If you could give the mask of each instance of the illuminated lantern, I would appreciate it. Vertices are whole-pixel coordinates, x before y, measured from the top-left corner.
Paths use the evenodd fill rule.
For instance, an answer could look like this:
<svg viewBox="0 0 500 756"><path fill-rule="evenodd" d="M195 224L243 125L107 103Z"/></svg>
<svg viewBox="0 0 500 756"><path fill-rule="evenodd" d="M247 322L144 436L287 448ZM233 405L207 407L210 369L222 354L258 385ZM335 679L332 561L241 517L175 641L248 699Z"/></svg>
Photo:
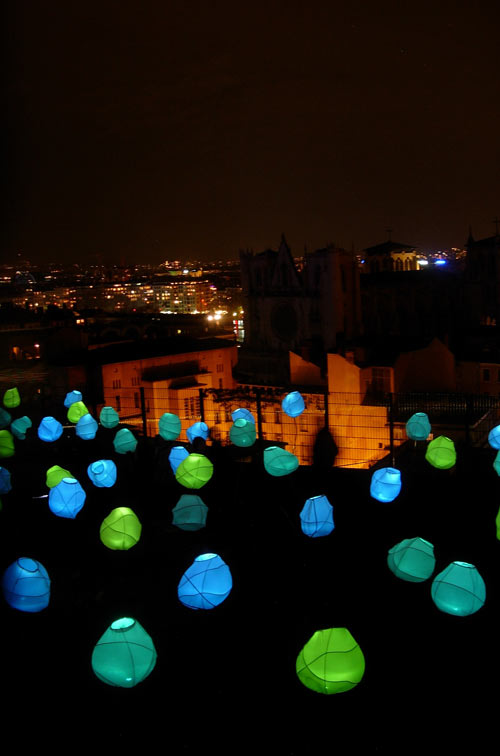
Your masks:
<svg viewBox="0 0 500 756"><path fill-rule="evenodd" d="M90 464L87 469L88 476L94 485L101 488L103 487L108 488L112 487L116 481L117 477L117 469L115 463L111 460L99 460Z"/></svg>
<svg viewBox="0 0 500 756"><path fill-rule="evenodd" d="M46 479L46 484L48 488L53 488L59 484L64 478L74 478L74 476L67 470L57 465L51 467L47 470Z"/></svg>
<svg viewBox="0 0 500 756"><path fill-rule="evenodd" d="M432 574L435 568L434 546L431 543L421 538L406 539L396 545L389 550L387 559L390 570L398 577L403 580L411 582L422 582L428 579Z"/></svg>
<svg viewBox="0 0 500 756"><path fill-rule="evenodd" d="M138 442L131 431L126 428L121 428L116 434L113 443L116 452L122 454L135 451Z"/></svg>
<svg viewBox="0 0 500 756"><path fill-rule="evenodd" d="M67 393L64 402L64 407L68 408L74 403L82 401L82 392L75 390Z"/></svg>
<svg viewBox="0 0 500 756"><path fill-rule="evenodd" d="M65 477L58 484L50 489L48 501L50 510L57 516L73 520L83 507L86 499L86 494L84 490L76 479L71 477Z"/></svg>
<svg viewBox="0 0 500 756"><path fill-rule="evenodd" d="M493 466L497 474L500 476L500 449L497 453L497 454L493 463Z"/></svg>
<svg viewBox="0 0 500 756"><path fill-rule="evenodd" d="M365 660L361 649L349 631L345 628L332 628L324 630L316 631L299 653L296 662L296 674L303 685L314 691L325 694L332 694L344 692L351 690L362 680L365 669Z"/></svg>
<svg viewBox="0 0 500 756"><path fill-rule="evenodd" d="M93 650L91 663L94 673L102 682L115 687L131 688L141 682L151 673L155 666L157 658L157 653L151 638L137 620L128 617L124 617L113 622L99 640Z"/></svg>
<svg viewBox="0 0 500 756"><path fill-rule="evenodd" d="M50 581L47 571L39 561L30 558L21 557L9 566L3 575L2 586L5 599L10 606L16 609L27 612L39 612L48 606L50 598Z"/></svg>
<svg viewBox="0 0 500 756"><path fill-rule="evenodd" d="M269 474L275 477L279 477L287 475L296 470L299 466L298 458L293 454L277 446L272 446L264 449L264 453L263 457L264 461L264 467Z"/></svg>
<svg viewBox="0 0 500 756"><path fill-rule="evenodd" d="M182 485L187 488L194 489L198 489L204 486L211 478L213 474L213 464L206 456L196 453L191 453L180 463L175 474L176 480Z"/></svg>
<svg viewBox="0 0 500 756"><path fill-rule="evenodd" d="M12 418L9 412L8 412L1 407L0 408L0 429L4 429L11 424Z"/></svg>
<svg viewBox="0 0 500 756"><path fill-rule="evenodd" d="M14 439L11 433L7 430L3 429L4 430L0 430L0 458L7 458L13 456L15 452Z"/></svg>
<svg viewBox="0 0 500 756"><path fill-rule="evenodd" d="M313 538L325 536L331 533L334 529L333 512L333 508L328 499L325 495L319 495L307 499L300 514L301 523L301 527L304 534Z"/></svg>
<svg viewBox="0 0 500 756"><path fill-rule="evenodd" d="M5 494L11 491L12 487L11 482L11 477L10 473L6 468L0 467L0 494Z"/></svg>
<svg viewBox="0 0 500 756"><path fill-rule="evenodd" d="M118 414L114 408L110 406L106 406L102 408L99 416L99 420L102 426L106 428L112 428L116 427L120 423L120 419Z"/></svg>
<svg viewBox="0 0 500 756"><path fill-rule="evenodd" d="M234 423L239 419L243 419L254 423L255 425L255 420L252 414L248 409L244 408L238 408L231 413L231 417Z"/></svg>
<svg viewBox="0 0 500 756"><path fill-rule="evenodd" d="M376 470L372 476L370 486L370 495L377 500L381 502L391 502L398 496L401 490L401 472L397 469L388 467Z"/></svg>
<svg viewBox="0 0 500 756"><path fill-rule="evenodd" d="M59 439L63 432L63 425L53 417L49 416L45 416L42 420L38 428L38 436L42 441L49 442L53 442Z"/></svg>
<svg viewBox="0 0 500 756"><path fill-rule="evenodd" d="M242 447L248 447L254 444L256 439L256 429L255 424L253 421L240 418L235 421L231 427L229 435L231 442L237 446Z"/></svg>
<svg viewBox="0 0 500 756"><path fill-rule="evenodd" d="M183 530L190 531L198 530L204 527L206 523L208 508L199 496L190 494L183 494L172 511L173 519L173 524Z"/></svg>
<svg viewBox="0 0 500 756"><path fill-rule="evenodd" d="M105 546L112 550L127 550L134 546L139 541L142 529L142 526L136 514L129 507L119 507L112 510L102 523L100 529L100 539Z"/></svg>
<svg viewBox="0 0 500 756"><path fill-rule="evenodd" d="M192 609L211 609L222 603L228 596L232 588L232 576L228 566L216 553L206 553L197 557L181 578L178 588L178 597L182 604Z"/></svg>
<svg viewBox="0 0 500 756"><path fill-rule="evenodd" d="M179 435L181 431L181 420L176 414L170 413L164 413L159 420L159 435L165 440L175 440Z"/></svg>
<svg viewBox="0 0 500 756"><path fill-rule="evenodd" d="M97 421L93 418L91 414L87 413L80 418L77 423L75 429L76 435L83 440L91 440L95 438L98 429L98 425Z"/></svg>
<svg viewBox="0 0 500 756"><path fill-rule="evenodd" d="M500 450L500 425L493 428L489 433L488 438L488 442L492 448L497 449L495 450Z"/></svg>
<svg viewBox="0 0 500 756"><path fill-rule="evenodd" d="M439 436L431 441L428 445L425 458L433 467L444 470L452 468L456 462L456 453L453 441L447 437L443 436Z"/></svg>
<svg viewBox="0 0 500 756"><path fill-rule="evenodd" d="M500 540L500 508L499 510L495 521L496 523L496 525L497 539Z"/></svg>
<svg viewBox="0 0 500 756"><path fill-rule="evenodd" d="M409 439L417 441L423 441L427 439L431 431L431 426L427 414L423 412L417 412L410 417L406 424L406 433Z"/></svg>
<svg viewBox="0 0 500 756"><path fill-rule="evenodd" d="M82 401L71 404L67 412L67 419L71 422L76 424L83 417L88 414L88 410L85 404Z"/></svg>
<svg viewBox="0 0 500 756"><path fill-rule="evenodd" d="M293 418L299 416L305 409L305 403L303 398L301 394L297 391L293 391L286 395L282 401L282 409L284 413Z"/></svg>
<svg viewBox="0 0 500 756"><path fill-rule="evenodd" d="M195 423L186 430L186 434L189 441L191 443L193 442L194 438L199 437L203 438L205 440L208 438L209 432L208 426L203 422L200 421Z"/></svg>
<svg viewBox="0 0 500 756"><path fill-rule="evenodd" d="M183 446L176 446L171 449L168 457L172 470L175 474L181 462L186 459L189 455L188 450Z"/></svg>
<svg viewBox="0 0 500 756"><path fill-rule="evenodd" d="M18 407L20 405L21 401L18 389L15 387L5 391L3 398L3 403L6 408L11 409Z"/></svg>
<svg viewBox="0 0 500 756"><path fill-rule="evenodd" d="M32 422L30 418L26 416L23 416L12 421L11 426L11 431L13 435L17 438L21 440L25 440L27 430L32 427Z"/></svg>
<svg viewBox="0 0 500 756"><path fill-rule="evenodd" d="M478 611L485 604L486 592L484 581L474 565L464 562L454 561L436 576L432 584L431 591L432 598L437 607L443 612L457 616L468 616Z"/></svg>

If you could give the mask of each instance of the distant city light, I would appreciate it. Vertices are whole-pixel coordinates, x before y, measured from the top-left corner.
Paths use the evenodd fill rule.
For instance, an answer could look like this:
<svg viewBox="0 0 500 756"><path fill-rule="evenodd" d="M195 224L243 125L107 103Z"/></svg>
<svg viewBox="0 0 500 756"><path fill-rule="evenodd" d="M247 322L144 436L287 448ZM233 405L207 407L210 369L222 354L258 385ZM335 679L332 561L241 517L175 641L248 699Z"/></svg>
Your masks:
<svg viewBox="0 0 500 756"><path fill-rule="evenodd" d="M435 265L446 265L448 261L441 259L435 261Z"/></svg>

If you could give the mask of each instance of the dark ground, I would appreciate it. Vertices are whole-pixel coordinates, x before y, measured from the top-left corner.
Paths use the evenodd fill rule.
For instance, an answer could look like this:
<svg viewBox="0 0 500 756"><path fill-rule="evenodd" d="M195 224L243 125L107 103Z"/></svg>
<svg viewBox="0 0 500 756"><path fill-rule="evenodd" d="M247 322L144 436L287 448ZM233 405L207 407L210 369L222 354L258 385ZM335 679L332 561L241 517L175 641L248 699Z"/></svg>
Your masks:
<svg viewBox="0 0 500 756"><path fill-rule="evenodd" d="M282 479L268 476L255 450L253 462L239 462L237 448L206 448L216 467L212 480L198 492L209 508L207 527L197 532L183 532L171 525L171 511L184 489L175 481L167 460L169 445L159 439L141 439L135 454L115 455L112 445L113 432L100 428L95 441L80 441L71 429L54 445L38 441L35 430L25 442L16 441L16 456L0 461L12 474L13 491L4 496L0 524L2 570L21 555L39 559L52 577L50 607L37 614L19 612L2 603L3 734L13 734L21 750L29 744L74 751L80 745L126 750L137 744L144 753L255 752L256 748L280 754L410 752L479 741L475 753L490 752L485 742L496 733L499 661L498 567L500 547L494 521L500 504L500 483L492 466L494 450L459 450L458 464L452 471L436 471L423 460L424 445L399 460L404 489L394 503L382 504L369 497L370 472L305 467ZM419 535L435 544L436 574L455 559L474 563L486 582L487 598L484 607L474 616L459 618L440 613L430 598L430 581L417 585L398 580L386 567L387 550L401 540ZM346 626L362 648L366 662L365 677L355 690L325 697L304 688L295 675L295 657L316 629ZM110 623L121 616L134 616L152 636L159 658L151 676L131 690L108 687L95 677L90 664L93 647ZM217 552L231 568L234 589L224 603L210 611L192 611L179 604L176 588L182 574L199 552ZM54 463L69 469L87 491L86 504L74 521L53 516L46 500L45 472ZM130 505L144 525L140 542L128 552L111 552L99 542L99 525L113 507ZM312 540L301 533L299 513L307 497L325 492L334 507L335 531L329 536ZM96 489L86 475L87 464L102 457L116 460L119 478L113 489Z"/></svg>

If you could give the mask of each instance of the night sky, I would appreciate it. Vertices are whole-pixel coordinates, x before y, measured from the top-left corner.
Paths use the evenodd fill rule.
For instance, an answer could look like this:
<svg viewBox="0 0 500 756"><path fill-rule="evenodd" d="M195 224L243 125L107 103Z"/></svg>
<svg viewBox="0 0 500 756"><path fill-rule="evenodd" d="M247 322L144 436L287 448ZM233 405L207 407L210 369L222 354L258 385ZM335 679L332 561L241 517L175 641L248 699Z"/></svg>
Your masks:
<svg viewBox="0 0 500 756"><path fill-rule="evenodd" d="M5 129L3 143L6 160L2 258L11 261L19 251L30 261L62 260L97 262L236 259L240 248L276 248L283 231L295 256L331 242L358 250L385 240L391 227L393 239L433 249L464 245L470 224L476 237L494 234L493 218L500 213L498 192L500 116L498 46L500 9L487 0L463 3L351 2L215 2L110 0L75 3L26 0L4 9Z"/></svg>

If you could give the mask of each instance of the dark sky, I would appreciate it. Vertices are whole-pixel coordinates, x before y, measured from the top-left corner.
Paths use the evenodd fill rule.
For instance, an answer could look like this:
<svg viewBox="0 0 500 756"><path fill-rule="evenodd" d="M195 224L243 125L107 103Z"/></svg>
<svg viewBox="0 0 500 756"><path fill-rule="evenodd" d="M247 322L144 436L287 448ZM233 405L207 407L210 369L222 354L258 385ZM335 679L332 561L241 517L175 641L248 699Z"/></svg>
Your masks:
<svg viewBox="0 0 500 756"><path fill-rule="evenodd" d="M464 244L471 223L475 237L494 233L493 217L500 214L499 184L500 152L500 69L498 49L500 10L489 0L470 2L296 2L156 1L108 0L85 2L22 0L4 11L6 90L6 167L2 257L8 261L20 250L32 261L52 259L107 261L237 258L239 248L276 247L283 231L295 255L330 242L358 249L386 240L389 226L395 240L435 249Z"/></svg>

